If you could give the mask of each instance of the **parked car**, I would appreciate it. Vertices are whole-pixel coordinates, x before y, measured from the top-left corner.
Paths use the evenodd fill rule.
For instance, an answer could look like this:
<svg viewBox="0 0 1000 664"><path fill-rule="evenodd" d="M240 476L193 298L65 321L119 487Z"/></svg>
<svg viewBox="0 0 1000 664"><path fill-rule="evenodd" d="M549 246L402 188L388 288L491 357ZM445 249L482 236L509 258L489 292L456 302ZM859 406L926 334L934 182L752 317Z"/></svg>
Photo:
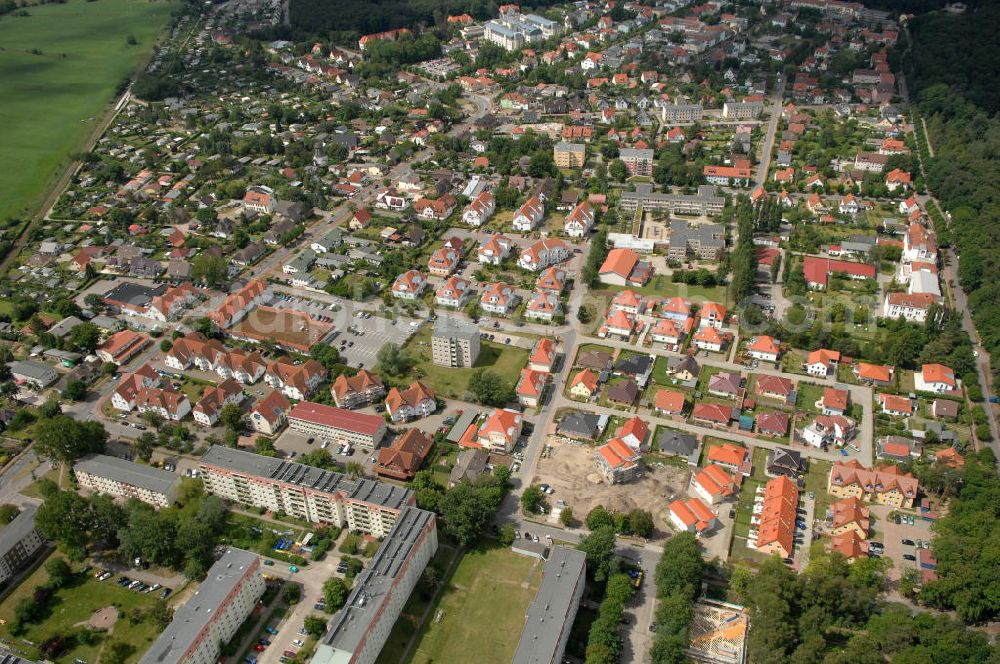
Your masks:
<svg viewBox="0 0 1000 664"><path fill-rule="evenodd" d="M909 539L905 538L901 540L901 543L906 546L914 546L914 541Z"/></svg>
<svg viewBox="0 0 1000 664"><path fill-rule="evenodd" d="M910 554L904 554L902 559L909 561L916 561L916 557L914 555Z"/></svg>

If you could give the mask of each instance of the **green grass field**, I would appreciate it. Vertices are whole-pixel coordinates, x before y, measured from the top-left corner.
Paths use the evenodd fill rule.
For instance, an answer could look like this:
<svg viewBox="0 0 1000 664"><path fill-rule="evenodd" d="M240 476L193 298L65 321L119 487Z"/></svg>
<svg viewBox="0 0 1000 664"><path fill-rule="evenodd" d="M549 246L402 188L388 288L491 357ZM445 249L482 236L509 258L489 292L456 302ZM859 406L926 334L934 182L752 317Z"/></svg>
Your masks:
<svg viewBox="0 0 1000 664"><path fill-rule="evenodd" d="M448 662L471 658L479 664L502 664L511 661L523 627L525 613L541 582L541 564L538 560L516 554L507 549L491 544L483 544L465 554L432 611L428 624L421 634L419 644L410 660L411 664L429 664L433 662Z"/></svg>
<svg viewBox="0 0 1000 664"><path fill-rule="evenodd" d="M426 325L407 342L406 348L409 355L414 362L414 367L424 383L433 389L438 397L461 399L465 397L472 374L479 368L497 373L508 385L515 386L521 370L526 366L529 351L525 348L486 341L482 341L479 356L473 368L454 368L435 365L431 360L431 327Z"/></svg>
<svg viewBox="0 0 1000 664"><path fill-rule="evenodd" d="M49 577L42 564L0 604L0 620L4 621L0 634L4 639L24 647L22 638L39 645L52 636L59 635L66 639L67 650L57 657L59 662L72 662L77 658L90 662L99 661L99 655L108 643L122 641L131 645L134 651L125 661L136 663L160 633L152 618L145 614L158 600L158 594L137 593L118 586L113 578L103 582L95 580L92 574L85 575L77 574L68 586L56 591L51 607L42 621L28 625L24 633L16 637L10 631L9 626L14 617L14 608L21 599L29 597L36 587L45 583ZM115 605L120 616L109 634L99 635L92 643L80 637L84 630L84 626L95 610ZM141 618L135 621L131 619L134 610L139 610ZM26 647L29 655L37 655L36 648Z"/></svg>
<svg viewBox="0 0 1000 664"><path fill-rule="evenodd" d="M137 0L70 0L65 4L50 4L28 7L29 17L6 16L0 19L0 125L5 128L0 134L0 220L20 213L28 206L39 204L59 169L97 125L119 82L133 71L150 52L159 33L178 3L167 1L145 2ZM135 36L136 45L127 45L128 36Z"/></svg>

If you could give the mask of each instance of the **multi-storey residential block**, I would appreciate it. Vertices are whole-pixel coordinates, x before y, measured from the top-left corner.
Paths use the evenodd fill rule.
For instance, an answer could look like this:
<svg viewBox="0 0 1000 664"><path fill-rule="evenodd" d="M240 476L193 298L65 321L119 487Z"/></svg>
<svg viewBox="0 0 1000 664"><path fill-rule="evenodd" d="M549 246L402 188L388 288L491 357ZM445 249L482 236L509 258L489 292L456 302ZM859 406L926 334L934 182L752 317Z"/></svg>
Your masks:
<svg viewBox="0 0 1000 664"><path fill-rule="evenodd" d="M325 523L384 538L404 507L416 505L413 491L363 478L352 478L346 475L222 446L214 446L199 460L206 491L223 498L244 504L282 512L313 523Z"/></svg>
<svg viewBox="0 0 1000 664"><path fill-rule="evenodd" d="M385 396L386 390L379 376L363 369L356 374L350 377L344 374L339 375L331 387L331 393L337 406L341 408L352 409L366 406L379 401Z"/></svg>
<svg viewBox="0 0 1000 664"><path fill-rule="evenodd" d="M757 118L764 112L764 103L760 101L752 102L726 102L723 107L722 117L728 119L736 119L740 120Z"/></svg>
<svg viewBox="0 0 1000 664"><path fill-rule="evenodd" d="M436 322L432 336L432 360L435 365L454 367L472 367L479 355L480 349L480 335L478 326L461 320L442 316Z"/></svg>
<svg viewBox="0 0 1000 664"><path fill-rule="evenodd" d="M405 604L427 564L437 549L436 521L433 513L411 507L404 507L373 559L357 577L343 608L335 614L311 661L312 664L374 664Z"/></svg>
<svg viewBox="0 0 1000 664"><path fill-rule="evenodd" d="M176 610L171 622L138 664L214 664L218 659L222 644L227 643L254 609L258 600L264 593L265 583L260 571L261 563L258 554L231 547L211 567L205 579L187 602Z"/></svg>
<svg viewBox="0 0 1000 664"><path fill-rule="evenodd" d="M629 174L633 176L651 176L654 162L654 151L651 149L624 148L620 150L619 157L624 164Z"/></svg>
<svg viewBox="0 0 1000 664"><path fill-rule="evenodd" d="M44 545L44 540L35 525L35 516L38 508L32 505L24 508L18 516L0 531L0 584L4 583L34 559L34 554Z"/></svg>
<svg viewBox="0 0 1000 664"><path fill-rule="evenodd" d="M167 507L173 504L180 478L175 473L106 455L94 454L81 458L73 467L74 474L80 487L96 492L124 499L135 498L156 507Z"/></svg>
<svg viewBox="0 0 1000 664"><path fill-rule="evenodd" d="M585 144L580 143L558 142L553 149L553 156L555 164L557 168L570 169L582 168L586 160L586 148Z"/></svg>
<svg viewBox="0 0 1000 664"><path fill-rule="evenodd" d="M563 655L585 586L586 556L578 550L560 546L552 549L543 569L542 583L527 611L524 627L512 664L557 664L563 661Z"/></svg>

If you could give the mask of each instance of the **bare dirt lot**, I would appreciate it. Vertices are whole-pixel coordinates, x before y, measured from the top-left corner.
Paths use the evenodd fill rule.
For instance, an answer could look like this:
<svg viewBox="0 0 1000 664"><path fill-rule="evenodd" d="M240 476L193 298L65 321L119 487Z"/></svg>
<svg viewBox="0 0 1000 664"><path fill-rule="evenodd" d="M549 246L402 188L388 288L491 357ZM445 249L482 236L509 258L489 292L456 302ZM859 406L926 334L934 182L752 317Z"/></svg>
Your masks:
<svg viewBox="0 0 1000 664"><path fill-rule="evenodd" d="M550 437L551 453L539 459L533 484L549 484L555 492L546 498L551 505L561 498L572 510L577 519L583 519L594 507L601 505L610 510L626 512L637 507L652 512L658 536L670 531L668 524L669 517L667 508L671 499L683 494L689 480L689 470L664 464L653 467L645 467L640 477L629 483L610 485L605 483L594 461L594 447L589 445L564 443L561 438Z"/></svg>

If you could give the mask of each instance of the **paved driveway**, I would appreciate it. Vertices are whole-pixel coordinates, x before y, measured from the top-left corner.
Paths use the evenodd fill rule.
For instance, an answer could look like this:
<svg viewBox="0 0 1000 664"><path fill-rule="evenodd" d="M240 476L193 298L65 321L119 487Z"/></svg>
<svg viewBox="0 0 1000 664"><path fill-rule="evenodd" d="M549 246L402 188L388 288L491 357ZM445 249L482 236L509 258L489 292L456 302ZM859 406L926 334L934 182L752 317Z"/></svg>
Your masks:
<svg viewBox="0 0 1000 664"><path fill-rule="evenodd" d="M298 573L289 572L287 563L275 560L273 567L263 567L266 573L287 581L302 584L302 594L300 602L291 608L280 622L269 621L269 625L278 629L278 634L270 637L271 643L258 659L259 664L277 664L285 650L298 651L293 642L298 639L305 641L306 637L300 634L305 617L311 614L317 614L329 620L332 616L314 609L317 598L321 596L323 583L332 576L337 576L336 568L340 558L333 548L323 561L310 563L307 567L300 568Z"/></svg>

